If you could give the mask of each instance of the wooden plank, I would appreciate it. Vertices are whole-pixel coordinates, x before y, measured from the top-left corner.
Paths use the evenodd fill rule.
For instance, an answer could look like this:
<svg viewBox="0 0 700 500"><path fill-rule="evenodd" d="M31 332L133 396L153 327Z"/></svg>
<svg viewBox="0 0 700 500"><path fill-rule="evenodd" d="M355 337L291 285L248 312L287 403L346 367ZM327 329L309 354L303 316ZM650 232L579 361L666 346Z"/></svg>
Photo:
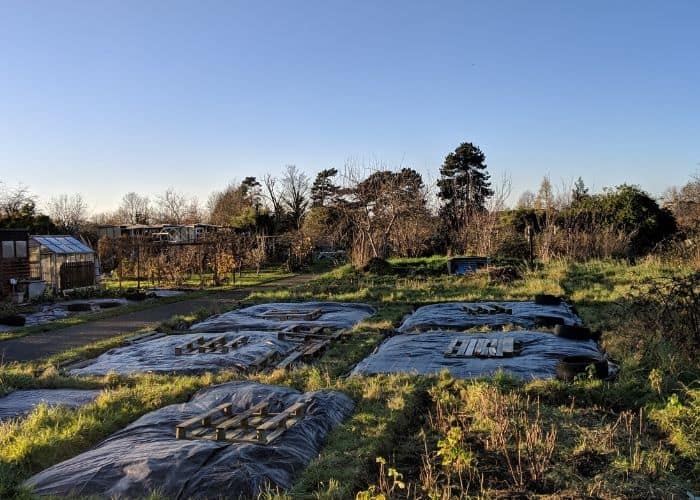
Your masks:
<svg viewBox="0 0 700 500"><path fill-rule="evenodd" d="M467 347L464 352L464 356L469 357L470 357L474 354L474 350L476 346L478 339L471 339L469 342Z"/></svg>
<svg viewBox="0 0 700 500"><path fill-rule="evenodd" d="M266 445L271 443L283 434L287 429L286 427L282 427L271 433L266 436L264 436L263 441Z"/></svg>
<svg viewBox="0 0 700 500"><path fill-rule="evenodd" d="M224 345L226 341L225 336L221 336L214 339L208 342L201 344L198 349L198 353L204 353L211 349L216 351L217 346Z"/></svg>
<svg viewBox="0 0 700 500"><path fill-rule="evenodd" d="M269 443L281 435L291 425L287 425L287 422L294 417L299 417L305 411L305 403L299 402L291 406L272 418L263 423L256 428L256 437L259 441L263 441Z"/></svg>
<svg viewBox="0 0 700 500"><path fill-rule="evenodd" d="M176 427L176 439L182 439L186 438L186 433L187 429L198 425L205 427L210 425L212 416L222 413L225 415L231 415L232 403L224 403L204 413L198 415L179 423Z"/></svg>
<svg viewBox="0 0 700 500"><path fill-rule="evenodd" d="M498 339L491 339L488 345L487 351L488 357L492 357L496 356L497 350Z"/></svg>
<svg viewBox="0 0 700 500"><path fill-rule="evenodd" d="M447 357L453 355L456 350L461 343L461 339L455 339L450 342L450 343L444 353Z"/></svg>
<svg viewBox="0 0 700 500"><path fill-rule="evenodd" d="M239 427L248 428L250 421L253 416L262 414L263 416L267 412L268 402L261 402L238 414L232 418L223 421L217 424L216 429L216 440L222 440L226 439L226 431L232 428Z"/></svg>
<svg viewBox="0 0 700 500"><path fill-rule="evenodd" d="M321 353L330 343L327 339L326 341L312 343L310 346L304 349L303 354L304 357L312 357L317 355Z"/></svg>
<svg viewBox="0 0 700 500"><path fill-rule="evenodd" d="M514 353L514 338L512 337L507 337L501 340L503 340L503 355L506 356L512 356Z"/></svg>
<svg viewBox="0 0 700 500"><path fill-rule="evenodd" d="M465 356L465 353L468 348L471 341L469 341L465 339L462 343L457 350L455 354L456 356L461 357Z"/></svg>
<svg viewBox="0 0 700 500"><path fill-rule="evenodd" d="M276 368L286 369L290 367L294 363L302 356L302 351L295 350L278 364Z"/></svg>
<svg viewBox="0 0 700 500"><path fill-rule="evenodd" d="M504 345L504 339L499 339L497 343L496 351L495 356L498 357L503 357Z"/></svg>
<svg viewBox="0 0 700 500"><path fill-rule="evenodd" d="M268 311L260 315L263 319L290 320L303 320L310 321L318 319L322 314L321 308L306 312L295 310L276 310Z"/></svg>
<svg viewBox="0 0 700 500"><path fill-rule="evenodd" d="M247 344L249 340L249 336L245 335L240 335L236 337L230 342L229 347L233 348L241 346Z"/></svg>
<svg viewBox="0 0 700 500"><path fill-rule="evenodd" d="M202 344L204 341L203 336L196 339L180 345L175 348L175 354L180 355L186 352L190 352L194 350L198 344Z"/></svg>
<svg viewBox="0 0 700 500"><path fill-rule="evenodd" d="M278 355L278 351L272 350L265 354L261 355L250 364L250 368L258 369L268 364L272 359Z"/></svg>
<svg viewBox="0 0 700 500"><path fill-rule="evenodd" d="M486 354L486 348L488 341L488 339L483 338L478 340L477 344L474 350L474 356L482 356Z"/></svg>

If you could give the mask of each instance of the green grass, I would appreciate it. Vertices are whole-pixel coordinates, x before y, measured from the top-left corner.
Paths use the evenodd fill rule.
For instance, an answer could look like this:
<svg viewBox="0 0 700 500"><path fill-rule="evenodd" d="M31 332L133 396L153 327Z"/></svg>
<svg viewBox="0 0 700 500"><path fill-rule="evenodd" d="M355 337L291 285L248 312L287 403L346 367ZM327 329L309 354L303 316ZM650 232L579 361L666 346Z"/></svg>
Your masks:
<svg viewBox="0 0 700 500"><path fill-rule="evenodd" d="M630 329L626 303L646 279L685 274L691 270L650 259L634 265L613 261L595 261L584 264L557 262L523 272L523 278L509 284L493 283L485 272L465 278L443 275L444 257L393 261L394 275L378 276L362 273L349 266L337 268L300 287L254 293L248 300L252 302L318 300L364 301L377 307L377 314L355 327L349 342L334 345L312 366L244 377L258 381L289 386L302 390L332 389L348 393L356 403L354 414L331 433L322 452L297 479L290 492L265 498L353 498L358 491L387 488L391 481L381 481L376 457L381 456L401 474L410 492L441 499L457 495L458 473L469 482L469 494L486 497L541 494L613 498L698 492L700 396L696 387L675 384L672 364L637 351L631 337L644 334ZM421 304L457 300L528 299L537 293L564 294L575 303L585 322L603 330L603 345L623 366L616 381L582 380L571 383L555 381L520 382L503 376L477 381L453 381L449 376L431 377L396 375L345 378L348 371L382 341L382 332L398 325L404 316ZM56 362L77 355L90 358L124 340L121 336L56 356L47 361L0 366L0 391L32 387L104 387L108 391L97 401L78 410L38 408L29 418L4 424L0 429L0 498L25 495L18 485L22 480L45 467L83 451L146 412L190 397L198 388L239 377L229 372L196 376L115 376L79 378L62 375L53 366ZM511 427L503 449L493 446L494 432L515 411L526 411L533 420L535 407L540 411L537 423L545 433L554 427L557 431L556 446L544 477L516 484L504 460L504 452L516 452L518 424ZM201 312L190 317L174 318L162 326L175 334L178 323L194 321L207 313ZM696 363L685 367L697 379L700 373ZM464 426L463 436L448 433L455 426Z"/></svg>
<svg viewBox="0 0 700 500"><path fill-rule="evenodd" d="M206 273L203 275L204 287L209 290L216 290L220 291L231 290L245 286L252 286L283 278L289 277L294 275L294 273L290 273L279 267L262 268L259 273L253 270L244 270L240 276L237 272L233 283L230 273L226 277L226 283L219 285L213 284L213 277L212 273ZM202 281L199 275L193 275L184 281L180 288L200 288ZM171 288L167 283L158 283L145 279L141 279L141 288L150 288L154 287ZM119 290L120 284L118 279L111 279L102 281L108 290ZM121 282L121 288L125 289L136 288L137 282L135 278L129 278Z"/></svg>

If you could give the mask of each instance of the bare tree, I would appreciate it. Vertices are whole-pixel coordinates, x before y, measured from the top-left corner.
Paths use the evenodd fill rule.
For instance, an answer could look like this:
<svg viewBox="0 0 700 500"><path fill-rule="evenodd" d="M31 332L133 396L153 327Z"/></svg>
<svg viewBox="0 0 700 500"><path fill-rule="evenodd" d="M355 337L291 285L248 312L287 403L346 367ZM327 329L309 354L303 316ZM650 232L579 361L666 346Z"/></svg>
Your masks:
<svg viewBox="0 0 700 500"><path fill-rule="evenodd" d="M188 200L185 194L178 191L173 187L168 187L163 193L156 196L155 205L155 217L159 222L164 223L181 224L186 216L188 205Z"/></svg>
<svg viewBox="0 0 700 500"><path fill-rule="evenodd" d="M493 194L485 203L484 211L474 215L471 223L466 226L460 236L460 245L466 250L481 255L493 255L497 250L500 244L509 236L508 229L501 222L501 216L505 209L512 190L512 179L505 173L502 177L496 185L492 185Z"/></svg>
<svg viewBox="0 0 700 500"><path fill-rule="evenodd" d="M71 196L63 194L51 199L48 204L49 215L60 230L64 231L70 234L76 234L84 224L87 218L87 205L80 194L75 194Z"/></svg>
<svg viewBox="0 0 700 500"><path fill-rule="evenodd" d="M19 184L13 188L9 188L0 182L0 218L10 218L22 211L24 207L29 206L33 208L36 204L36 196L31 193L26 185Z"/></svg>
<svg viewBox="0 0 700 500"><path fill-rule="evenodd" d="M517 204L517 208L526 209L530 209L534 208L536 195L530 190L525 190L521 195L518 200Z"/></svg>
<svg viewBox="0 0 700 500"><path fill-rule="evenodd" d="M281 219L284 212L282 205L282 201L280 198L279 187L277 183L277 178L270 174L266 174L263 178L263 186L265 186L265 190L263 197L269 201L273 212L275 215L275 224L279 225Z"/></svg>
<svg viewBox="0 0 700 500"><path fill-rule="evenodd" d="M301 227L302 220L309 204L309 196L310 182L309 177L294 165L286 165L281 182L281 200L283 204L289 211L296 230Z"/></svg>
<svg viewBox="0 0 700 500"><path fill-rule="evenodd" d="M130 192L123 196L121 203L117 211L117 215L121 222L128 224L148 224L151 217L151 210L149 198L145 196L142 196L134 192Z"/></svg>
<svg viewBox="0 0 700 500"><path fill-rule="evenodd" d="M205 209L202 206L198 198L195 196L189 199L189 201L187 205L184 218L182 222L188 224L192 224L199 223L207 219L208 216Z"/></svg>

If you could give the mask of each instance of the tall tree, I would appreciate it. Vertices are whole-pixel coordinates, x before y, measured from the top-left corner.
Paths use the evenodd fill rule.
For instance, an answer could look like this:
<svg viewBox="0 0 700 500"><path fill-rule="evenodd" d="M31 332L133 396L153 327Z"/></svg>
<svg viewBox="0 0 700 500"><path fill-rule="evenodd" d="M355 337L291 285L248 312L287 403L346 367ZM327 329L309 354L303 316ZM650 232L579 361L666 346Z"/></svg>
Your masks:
<svg viewBox="0 0 700 500"><path fill-rule="evenodd" d="M186 218L189 207L188 199L183 193L179 192L173 187L170 187L161 194L156 197L156 209L155 214L160 223L182 224Z"/></svg>
<svg viewBox="0 0 700 500"><path fill-rule="evenodd" d="M535 199L534 206L535 209L549 211L554 208L555 200L553 189L549 176L545 176L542 181Z"/></svg>
<svg viewBox="0 0 700 500"><path fill-rule="evenodd" d="M36 197L30 193L27 187L20 185L14 188L8 189L0 183L0 228L27 228L32 234L50 234L55 232L56 228L49 216L39 212L36 207Z"/></svg>
<svg viewBox="0 0 700 500"><path fill-rule="evenodd" d="M579 202L588 196L589 191L580 175L577 180L574 184L572 191L572 200L574 203Z"/></svg>
<svg viewBox="0 0 700 500"><path fill-rule="evenodd" d="M229 184L225 190L213 193L209 199L210 217L210 223L225 226L230 226L240 228L254 226L256 223L256 214L255 207L249 193L253 178L247 178L245 182L238 185L234 183Z"/></svg>
<svg viewBox="0 0 700 500"><path fill-rule="evenodd" d="M278 179L268 172L263 178L264 192L263 197L269 201L274 217L275 226L279 227L282 217L284 214L284 210L279 189Z"/></svg>
<svg viewBox="0 0 700 500"><path fill-rule="evenodd" d="M149 224L151 217L151 208L149 198L145 196L142 196L134 192L130 192L123 196L121 203L117 211L117 217L122 223L129 224Z"/></svg>
<svg viewBox="0 0 700 500"><path fill-rule="evenodd" d="M399 171L380 170L373 173L363 180L354 182L352 186L343 190L339 203L339 209L343 210L345 217L351 221L355 236L353 256L357 261L365 261L370 257L387 258L390 253L392 241L404 247L407 240L405 234L410 231L412 222L428 214L425 187L419 173L412 169L404 168ZM415 231L413 235L414 244L420 245ZM418 227L430 226L419 222Z"/></svg>
<svg viewBox="0 0 700 500"><path fill-rule="evenodd" d="M52 198L48 204L49 214L59 230L69 234L77 234L85 223L87 218L87 205L80 194L69 196L65 194Z"/></svg>
<svg viewBox="0 0 700 500"><path fill-rule="evenodd" d="M337 169L332 168L330 169L324 169L318 173L311 188L311 206L315 208L320 207L328 206L337 195L340 189L338 185L334 184L332 180L338 173Z"/></svg>
<svg viewBox="0 0 700 500"><path fill-rule="evenodd" d="M294 165L286 165L281 182L281 200L289 212L293 224L296 229L300 229L304 215L309 205L309 179L307 175L300 170Z"/></svg>
<svg viewBox="0 0 700 500"><path fill-rule="evenodd" d="M484 212L486 200L493 195L484 154L479 147L469 142L461 143L452 153L447 155L440 170L440 178L437 183L439 189L438 196L442 201L440 212L443 222L451 236L450 242L456 241L453 236L470 223L472 214Z"/></svg>

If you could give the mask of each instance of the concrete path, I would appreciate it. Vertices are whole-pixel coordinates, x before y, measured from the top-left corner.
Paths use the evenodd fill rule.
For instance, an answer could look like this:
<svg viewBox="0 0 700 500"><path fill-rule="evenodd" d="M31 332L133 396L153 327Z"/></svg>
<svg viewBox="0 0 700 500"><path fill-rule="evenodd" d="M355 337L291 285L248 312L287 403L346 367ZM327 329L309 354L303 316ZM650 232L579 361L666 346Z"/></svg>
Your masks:
<svg viewBox="0 0 700 500"><path fill-rule="evenodd" d="M254 286L244 287L228 292L217 293L194 299L156 306L143 310L42 333L35 334L0 342L0 362L23 361L36 360L97 341L149 327L153 327L175 315L188 314L203 308L209 308L243 299L252 292L287 288L303 284L313 278L313 274L302 274Z"/></svg>

